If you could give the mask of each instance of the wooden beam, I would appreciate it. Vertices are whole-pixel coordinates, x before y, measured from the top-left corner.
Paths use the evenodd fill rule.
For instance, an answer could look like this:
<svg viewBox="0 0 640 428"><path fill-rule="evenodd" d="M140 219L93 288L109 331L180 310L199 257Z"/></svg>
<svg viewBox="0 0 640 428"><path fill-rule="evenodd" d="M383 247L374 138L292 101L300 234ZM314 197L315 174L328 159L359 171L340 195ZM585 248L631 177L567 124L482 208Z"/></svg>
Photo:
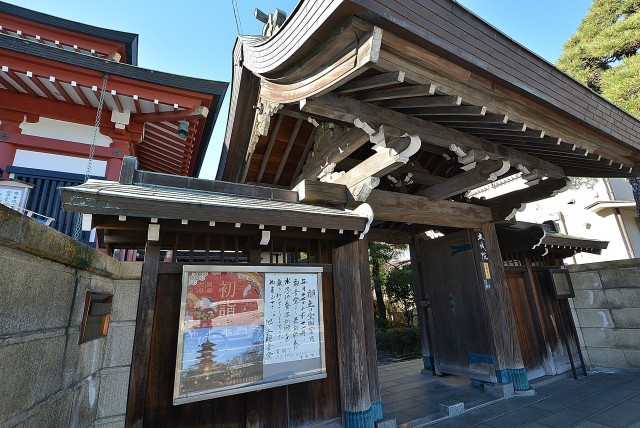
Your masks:
<svg viewBox="0 0 640 428"><path fill-rule="evenodd" d="M296 187L299 202L310 203L315 203L335 205L344 205L347 201L347 190L346 186L339 184L308 180L302 180Z"/></svg>
<svg viewBox="0 0 640 428"><path fill-rule="evenodd" d="M565 177L562 168L538 158L516 150L507 148L498 144L402 113L365 103L354 99L338 96L330 93L313 100L304 100L300 102L301 110L352 122L356 117L371 123L387 125L404 129L408 133L417 134L425 143L447 148L453 143L467 150L475 149L484 151L495 156L508 159L512 164L522 164L532 169L537 169L551 177Z"/></svg>
<svg viewBox="0 0 640 428"><path fill-rule="evenodd" d="M479 228L482 222L492 221L491 209L482 206L445 200L431 201L424 197L413 195L373 189L366 201L373 209L375 220L391 221L395 222L424 224L460 228Z"/></svg>
<svg viewBox="0 0 640 428"><path fill-rule="evenodd" d="M356 96L357 99L367 102L376 101L380 101L404 98L420 97L433 95L436 89L436 85L427 84L422 85L416 85L394 88L379 90L365 93L365 94Z"/></svg>
<svg viewBox="0 0 640 428"><path fill-rule="evenodd" d="M163 112L136 114L131 114L131 121L139 123L152 122L159 122L179 120L200 119L205 119L209 112L208 108L204 106L196 106L189 109L183 110Z"/></svg>
<svg viewBox="0 0 640 428"><path fill-rule="evenodd" d="M384 101L377 104L382 107L393 109L424 108L440 107L461 106L462 98L458 96L429 96L427 97L417 97L413 98Z"/></svg>
<svg viewBox="0 0 640 428"><path fill-rule="evenodd" d="M479 187L497 179L499 175L506 173L510 167L509 162L503 161L485 161L476 166L473 170L467 171L448 179L444 182L430 187L424 190L417 192L416 195L423 196L433 200L445 199L450 197Z"/></svg>
<svg viewBox="0 0 640 428"><path fill-rule="evenodd" d="M340 94L360 91L382 87L400 83L404 81L405 72L401 71L394 71L367 78L350 81L339 87L335 92Z"/></svg>
<svg viewBox="0 0 640 428"><path fill-rule="evenodd" d="M376 153L363 161L356 166L337 178L333 182L346 185L358 200L364 200L366 195L359 195L361 184L372 177L384 176L407 162L411 156L419 150L421 143L419 139L414 137L402 137L387 143L385 148L378 148Z"/></svg>
<svg viewBox="0 0 640 428"><path fill-rule="evenodd" d="M316 150L309 153L307 162L302 169L302 173L294 180L295 184L305 179L316 179L326 166L333 163L339 163L365 144L370 141L369 135L359 128L353 127L338 137L331 141L323 147L318 143L316 143Z"/></svg>

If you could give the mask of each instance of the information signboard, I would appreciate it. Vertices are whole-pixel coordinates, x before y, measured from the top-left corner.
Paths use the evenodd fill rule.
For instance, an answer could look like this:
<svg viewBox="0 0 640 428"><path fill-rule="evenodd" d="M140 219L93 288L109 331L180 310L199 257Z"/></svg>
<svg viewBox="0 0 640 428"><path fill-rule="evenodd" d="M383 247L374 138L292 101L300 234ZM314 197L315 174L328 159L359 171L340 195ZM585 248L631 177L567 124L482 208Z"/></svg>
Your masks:
<svg viewBox="0 0 640 428"><path fill-rule="evenodd" d="M324 335L322 315L321 280L322 267L262 266L220 266L188 265L183 267L183 284L174 389L174 405L322 378L326 377L324 353Z"/></svg>

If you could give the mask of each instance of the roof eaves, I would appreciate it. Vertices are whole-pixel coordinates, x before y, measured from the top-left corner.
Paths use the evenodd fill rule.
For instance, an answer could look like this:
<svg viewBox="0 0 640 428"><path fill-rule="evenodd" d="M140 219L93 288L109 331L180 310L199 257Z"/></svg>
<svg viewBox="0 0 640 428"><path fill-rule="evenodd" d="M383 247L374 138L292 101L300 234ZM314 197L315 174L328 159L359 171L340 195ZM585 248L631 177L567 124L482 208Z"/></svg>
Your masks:
<svg viewBox="0 0 640 428"><path fill-rule="evenodd" d="M100 38L114 41L124 43L128 59L132 65L137 65L137 60L138 34L108 29L94 26L65 19L0 1L0 12L9 15L47 25Z"/></svg>

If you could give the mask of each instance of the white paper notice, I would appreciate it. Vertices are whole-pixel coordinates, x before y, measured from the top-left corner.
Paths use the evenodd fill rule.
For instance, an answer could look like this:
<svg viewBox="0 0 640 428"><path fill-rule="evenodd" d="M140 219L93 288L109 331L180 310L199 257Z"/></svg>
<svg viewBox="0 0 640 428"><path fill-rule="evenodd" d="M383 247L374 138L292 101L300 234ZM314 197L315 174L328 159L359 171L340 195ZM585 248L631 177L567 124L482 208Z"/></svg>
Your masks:
<svg viewBox="0 0 640 428"><path fill-rule="evenodd" d="M320 350L319 299L317 274L271 273L265 273L265 297L264 320L265 325L264 344L264 364L273 364L291 361L320 358Z"/></svg>

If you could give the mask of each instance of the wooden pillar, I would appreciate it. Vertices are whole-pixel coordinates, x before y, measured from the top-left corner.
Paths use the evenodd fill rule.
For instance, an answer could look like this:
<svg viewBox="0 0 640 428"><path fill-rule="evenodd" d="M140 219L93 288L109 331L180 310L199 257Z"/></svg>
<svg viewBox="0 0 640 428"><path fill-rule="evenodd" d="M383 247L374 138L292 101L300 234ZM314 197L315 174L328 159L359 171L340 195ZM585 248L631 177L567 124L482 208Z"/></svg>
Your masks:
<svg viewBox="0 0 640 428"><path fill-rule="evenodd" d="M147 396L147 381L150 349L156 297L160 252L159 233L159 225L151 224L149 230L149 235L152 235L152 225L156 235L154 240L148 240L146 246L138 301L137 318L134 339L127 405L125 427L142 427Z"/></svg>
<svg viewBox="0 0 640 428"><path fill-rule="evenodd" d="M358 245L360 253L360 270L361 278L360 283L362 295L363 321L365 336L365 344L368 372L369 388L369 392L372 409L372 417L373 421L381 420L383 417L382 401L380 391L378 375L377 354L373 300L369 267L368 240L361 240Z"/></svg>
<svg viewBox="0 0 640 428"><path fill-rule="evenodd" d="M425 267L423 262L421 262L420 255L415 241L416 237L414 237L414 243L409 245L411 263L413 288L420 335L423 363L423 367L425 371L430 372L435 375L435 368L432 353L427 310L431 304L424 291L424 274L422 271Z"/></svg>
<svg viewBox="0 0 640 428"><path fill-rule="evenodd" d="M489 322L493 339L494 359L497 381L501 383L513 383L515 391L521 391L529 389L529 384L526 371L524 367L512 307L510 300L507 282L494 223L483 223L480 232L476 234L476 243L479 247L480 261L480 273L484 283L487 300ZM481 247L482 243L485 248Z"/></svg>
<svg viewBox="0 0 640 428"><path fill-rule="evenodd" d="M333 272L335 292L335 300L338 330L338 343L344 415L344 426L348 428L355 427L369 428L373 426L373 418L369 383L368 362L369 355L366 349L366 338L363 313L362 296L362 251L366 251L366 242L358 241L333 249Z"/></svg>

